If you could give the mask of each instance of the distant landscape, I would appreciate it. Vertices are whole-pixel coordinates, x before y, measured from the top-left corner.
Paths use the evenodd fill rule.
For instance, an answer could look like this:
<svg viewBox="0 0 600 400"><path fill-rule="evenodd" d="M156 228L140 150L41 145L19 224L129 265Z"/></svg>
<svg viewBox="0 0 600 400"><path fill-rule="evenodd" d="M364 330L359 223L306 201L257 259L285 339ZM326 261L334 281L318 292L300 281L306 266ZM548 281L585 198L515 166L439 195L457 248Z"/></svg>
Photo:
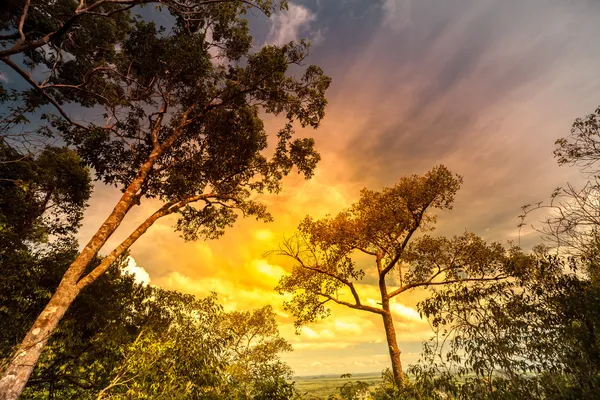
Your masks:
<svg viewBox="0 0 600 400"><path fill-rule="evenodd" d="M299 392L306 395L309 400L312 396L321 399L326 399L331 395L339 393L339 388L343 386L344 383L354 380L359 380L367 383L370 390L374 390L381 382L381 373L372 372L374 373L360 373L352 374L352 378L340 378L340 375L295 376L293 379Z"/></svg>

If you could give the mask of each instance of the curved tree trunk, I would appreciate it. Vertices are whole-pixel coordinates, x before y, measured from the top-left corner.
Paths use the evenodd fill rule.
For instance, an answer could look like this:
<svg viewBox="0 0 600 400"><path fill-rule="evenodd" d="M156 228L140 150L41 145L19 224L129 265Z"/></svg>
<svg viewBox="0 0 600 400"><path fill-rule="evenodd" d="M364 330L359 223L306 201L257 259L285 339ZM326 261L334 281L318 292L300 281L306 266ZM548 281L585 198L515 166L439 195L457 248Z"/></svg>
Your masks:
<svg viewBox="0 0 600 400"><path fill-rule="evenodd" d="M397 341L394 323L390 309L390 298L387 291L387 287L385 279L385 274L381 266L381 257L378 255L377 264L380 272L379 285L380 292L381 294L382 308L384 312L382 315L383 321L390 357L394 379L397 384L400 384L403 380L404 376L400 356L401 352L398 346Z"/></svg>
<svg viewBox="0 0 600 400"><path fill-rule="evenodd" d="M49 338L53 333L62 318L80 291L85 285L78 284L87 267L107 241L117 229L134 203L138 192L163 149L156 146L144 164L140 168L137 175L128 186L110 214L67 270L53 296L25 336L15 354L0 378L0 400L15 400L20 396ZM162 113L155 125L155 129L159 128L162 121ZM166 110L166 105L162 106L161 111Z"/></svg>
<svg viewBox="0 0 600 400"><path fill-rule="evenodd" d="M67 283L63 280L49 302L25 336L14 356L4 372L0 382L0 400L14 400L18 398L23 390L49 338L75 298L79 291L76 286Z"/></svg>
<svg viewBox="0 0 600 400"><path fill-rule="evenodd" d="M39 315L19 346L12 359L0 378L0 400L13 400L18 398L23 390L49 338L81 289L78 282L88 265L121 223L131 206L136 193L139 188L135 179L125 192L109 216L65 273L57 289L47 305ZM139 179L140 186L143 179Z"/></svg>

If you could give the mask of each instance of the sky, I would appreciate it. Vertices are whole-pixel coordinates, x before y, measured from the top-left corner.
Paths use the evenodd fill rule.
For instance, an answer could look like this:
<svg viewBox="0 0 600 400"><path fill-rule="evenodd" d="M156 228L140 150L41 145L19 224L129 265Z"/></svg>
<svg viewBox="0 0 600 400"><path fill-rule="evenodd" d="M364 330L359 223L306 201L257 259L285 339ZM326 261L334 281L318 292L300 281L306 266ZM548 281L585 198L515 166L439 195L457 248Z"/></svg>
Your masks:
<svg viewBox="0 0 600 400"><path fill-rule="evenodd" d="M521 205L548 199L553 188L580 179L576 169L558 166L552 156L554 140L568 134L573 119L593 111L600 103L600 54L594 47L600 34L600 2L556 0L294 0L287 11L277 13L270 19L253 17L254 45L280 44L305 37L314 42L308 62L321 66L332 79L326 116L320 128L300 133L315 138L322 160L313 179L307 181L294 174L286 178L282 194L262 197L276 220L267 224L249 219L240 221L221 238L214 241L185 242L172 230L174 219L159 220L132 248L128 269L150 284L203 296L216 291L226 310L247 310L270 304L275 308L282 334L295 348L283 357L299 375L378 372L390 365L380 316L333 306L331 318L305 327L297 336L292 317L283 310L283 298L273 290L280 277L291 269L288 261L264 254L293 232L305 214L317 218L340 211L358 199L360 188L378 189L392 185L403 175L423 173L440 163L465 179L452 211L440 214L437 234L450 235L471 231L491 241L521 240L525 248L538 240L534 230L517 231ZM422 341L432 335L428 322L419 318L415 305L424 295L418 292L400 296L392 306L404 365L417 362ZM88 240L109 213L121 193L97 183L79 235L82 244ZM132 211L116 234L109 241L105 249L114 247L158 206L148 200ZM378 299L376 288L361 284L358 289L366 299ZM273 135L281 126L277 119L266 119L266 127Z"/></svg>

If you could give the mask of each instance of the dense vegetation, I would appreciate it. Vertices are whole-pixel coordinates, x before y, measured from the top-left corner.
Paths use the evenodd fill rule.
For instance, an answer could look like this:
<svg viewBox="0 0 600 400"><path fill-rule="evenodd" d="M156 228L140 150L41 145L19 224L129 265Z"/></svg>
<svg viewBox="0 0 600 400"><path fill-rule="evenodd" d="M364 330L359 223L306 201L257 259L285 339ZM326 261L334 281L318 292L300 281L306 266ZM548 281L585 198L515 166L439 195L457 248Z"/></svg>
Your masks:
<svg viewBox="0 0 600 400"><path fill-rule="evenodd" d="M157 220L175 213L178 217L175 228L187 240L216 239L242 215L270 222L271 215L255 194L280 192L283 178L295 168L309 180L320 158L312 138L296 138L294 126L317 128L325 114L329 79L318 66L304 66L310 44L303 42L254 49L245 13L255 9L268 16L288 3L269 0L140 0L54 1L10 0L1 9L0 61L19 76L26 89L0 87L1 116L0 137L0 399L120 398L125 399L310 399L294 386L292 370L279 357L293 348L280 336L272 307L226 313L216 294L202 298L141 284L124 272L129 249ZM441 165L422 175L410 175L379 191L364 189L356 203L336 215L316 220L309 215L275 253L293 258L291 274L283 276L275 290L290 296L284 307L294 316L298 328L329 316L331 302L381 316L392 366L375 387L348 376L331 399L513 399L593 399L600 391L600 183L600 109L574 123L571 134L555 143L557 162L579 168L590 179L581 190L569 185L553 192L550 202L524 207L523 222L532 222L538 210L553 209L540 228L546 238L531 251L486 241L471 232L445 238L431 233L436 220L433 210L450 210L463 179ZM425 290L428 297L419 304L419 312L432 323L434 337L424 344L420 363L403 369L389 300L414 290ZM92 178L123 192L108 218L81 249L75 239L92 192ZM103 255L99 253L132 208L152 199L162 202L124 241ZM375 277L382 303L368 305L355 288L366 277ZM269 113L284 121L271 150L263 119ZM133 12L147 11L150 3L169 18L168 28ZM69 115L74 106L89 111L93 122L76 121ZM372 258L371 270L357 267L356 256ZM43 69L46 79L37 82L27 70Z"/></svg>

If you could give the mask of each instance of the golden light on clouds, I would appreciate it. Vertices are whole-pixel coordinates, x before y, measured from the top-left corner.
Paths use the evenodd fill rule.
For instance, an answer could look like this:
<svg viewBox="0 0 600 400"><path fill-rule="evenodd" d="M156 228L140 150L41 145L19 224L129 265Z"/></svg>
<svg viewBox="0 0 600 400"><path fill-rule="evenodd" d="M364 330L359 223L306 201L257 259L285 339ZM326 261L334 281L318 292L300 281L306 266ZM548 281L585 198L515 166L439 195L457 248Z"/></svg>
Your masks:
<svg viewBox="0 0 600 400"><path fill-rule="evenodd" d="M322 160L313 179L307 181L294 173L284 180L284 190L278 195L260 196L276 220L269 224L243 218L218 241L186 243L172 230L174 218L158 222L130 251L138 266L147 271L151 284L203 296L214 290L227 310L246 310L270 304L275 308L284 337L292 343L296 351L284 357L299 374L379 371L389 364L380 316L336 306L332 308L332 317L306 327L296 336L292 318L282 309L283 298L272 289L290 266L287 260L264 256L285 237L291 235L306 214L318 218L338 212L356 200L362 187L379 189L384 185L393 185L403 174L422 173L439 163L464 176L465 183L457 197L454 211L440 215L437 233L451 235L472 231L490 240L503 241L517 237L517 217L521 205L547 199L552 189L568 180L576 181L573 171L558 168L551 156L553 141L567 133L573 119L594 109L600 101L596 72L600 69L600 57L578 43L595 42L599 30L600 7L568 7L558 0L541 0L529 2L486 2L459 0L432 7L420 2L393 0L369 2L355 0L347 2L302 2L307 13L295 15L294 24L302 19L310 25L295 25L293 33L321 34L320 43L312 49L311 63L319 64L333 78L326 118L318 131L301 130L302 135L315 137ZM415 304L424 297L420 292L410 292L392 304L403 359L406 364L417 360L422 341L431 335L429 324L419 317ZM87 240L110 211L120 192L97 184L79 239ZM159 204L150 200L133 210L106 248L116 245ZM373 304L379 301L377 288L367 284L357 286L362 297ZM276 118L265 120L265 126L273 136L280 127ZM530 244L537 236L526 232L523 240ZM266 35L277 35L267 29Z"/></svg>

